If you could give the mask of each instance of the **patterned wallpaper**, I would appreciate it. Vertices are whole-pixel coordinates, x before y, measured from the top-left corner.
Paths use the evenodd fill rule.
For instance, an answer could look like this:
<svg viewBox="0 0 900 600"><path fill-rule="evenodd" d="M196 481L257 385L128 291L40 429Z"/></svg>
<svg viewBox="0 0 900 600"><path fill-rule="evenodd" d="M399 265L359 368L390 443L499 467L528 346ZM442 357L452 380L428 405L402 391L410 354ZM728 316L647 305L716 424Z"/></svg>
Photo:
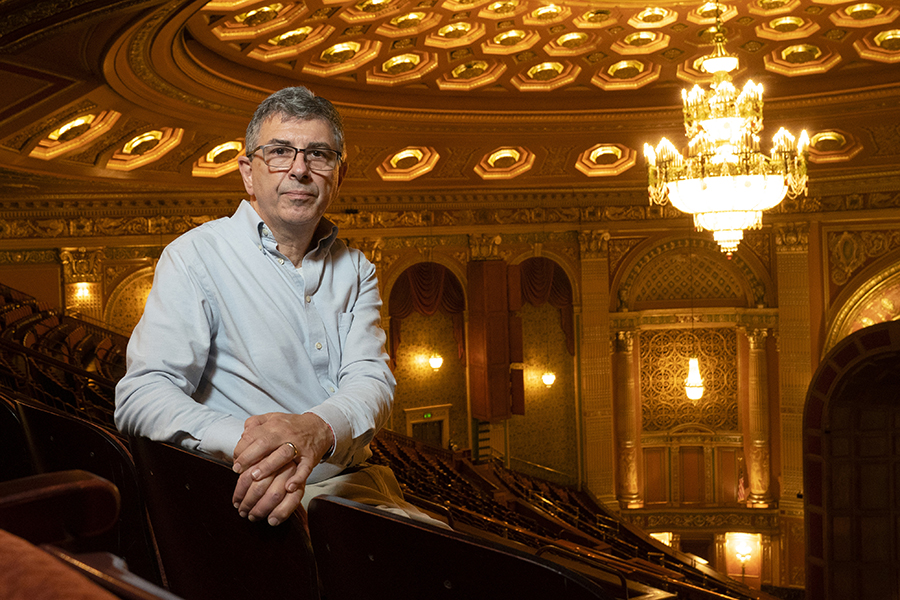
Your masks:
<svg viewBox="0 0 900 600"><path fill-rule="evenodd" d="M576 415L574 381L574 358L566 351L564 335L559 326L559 311L546 303L538 308L527 303L519 313L523 320L525 376L525 416L514 415L509 421L509 451L512 467L517 470L565 484L577 483L577 446ZM540 378L547 365L556 373L556 381L550 389L545 386ZM530 466L520 460L554 469L563 475Z"/></svg>
<svg viewBox="0 0 900 600"><path fill-rule="evenodd" d="M642 427L645 432L662 432L690 424L699 424L717 431L738 431L738 407L737 402L738 382L736 329L731 328L699 328L692 331L683 329L644 331L640 332L640 386L642 413ZM704 396L695 405L685 396L684 381L687 375L689 357L696 351L705 388Z"/></svg>
<svg viewBox="0 0 900 600"><path fill-rule="evenodd" d="M404 409L452 403L450 414L450 443L458 445L460 449L468 448L468 425L465 362L458 359L457 344L454 337L451 317L438 312L429 317L415 312L401 321L401 344L398 350L394 372L397 382L394 406L389 428L406 436L406 420ZM434 372L426 361L434 348L445 359L439 371Z"/></svg>

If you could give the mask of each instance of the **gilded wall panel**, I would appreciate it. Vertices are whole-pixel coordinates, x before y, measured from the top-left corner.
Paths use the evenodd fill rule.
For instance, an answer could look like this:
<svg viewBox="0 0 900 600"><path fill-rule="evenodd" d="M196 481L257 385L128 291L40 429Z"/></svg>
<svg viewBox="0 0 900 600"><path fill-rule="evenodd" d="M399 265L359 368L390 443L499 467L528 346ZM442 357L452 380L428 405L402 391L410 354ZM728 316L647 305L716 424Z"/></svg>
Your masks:
<svg viewBox="0 0 900 600"><path fill-rule="evenodd" d="M642 427L644 432L663 432L694 423L716 431L738 431L738 397L737 342L736 330L730 328L690 329L644 331L640 332L640 390L642 401ZM705 389L703 396L696 404L687 399L684 388L689 359L694 353L698 356Z"/></svg>

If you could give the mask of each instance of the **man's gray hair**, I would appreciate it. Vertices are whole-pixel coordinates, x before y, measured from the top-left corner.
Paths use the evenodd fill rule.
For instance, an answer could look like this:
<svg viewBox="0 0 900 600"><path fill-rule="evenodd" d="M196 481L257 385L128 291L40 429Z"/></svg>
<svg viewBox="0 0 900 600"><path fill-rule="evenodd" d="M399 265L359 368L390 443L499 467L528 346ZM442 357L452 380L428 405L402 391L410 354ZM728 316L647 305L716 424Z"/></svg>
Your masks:
<svg viewBox="0 0 900 600"><path fill-rule="evenodd" d="M305 120L316 119L324 121L331 126L337 147L336 149L346 156L343 131L343 124L339 113L329 100L315 95L311 90L301 86L284 88L274 93L264 100L257 108L247 128L245 140L247 151L251 151L259 145L259 134L262 123L270 117L280 115L284 119L292 119Z"/></svg>

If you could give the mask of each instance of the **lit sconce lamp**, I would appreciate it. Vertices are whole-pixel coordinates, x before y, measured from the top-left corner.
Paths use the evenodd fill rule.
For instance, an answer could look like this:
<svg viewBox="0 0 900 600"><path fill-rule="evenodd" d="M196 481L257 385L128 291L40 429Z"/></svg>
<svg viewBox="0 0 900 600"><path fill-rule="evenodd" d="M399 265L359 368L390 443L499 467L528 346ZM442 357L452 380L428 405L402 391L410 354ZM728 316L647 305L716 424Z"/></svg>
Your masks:
<svg viewBox="0 0 900 600"><path fill-rule="evenodd" d="M695 404L702 396L704 392L703 380L700 374L698 358L692 356L689 360L689 372L685 382L685 391L688 398Z"/></svg>
<svg viewBox="0 0 900 600"><path fill-rule="evenodd" d="M743 584L745 579L746 563L752 558L752 548L745 542L743 542L737 547L736 556L741 565L742 575L742 582Z"/></svg>
<svg viewBox="0 0 900 600"><path fill-rule="evenodd" d="M84 301L89 299L91 295L88 282L77 282L76 287L75 298L80 301Z"/></svg>
<svg viewBox="0 0 900 600"><path fill-rule="evenodd" d="M428 360L428 363L435 372L439 370L443 362L443 358L439 355L433 352L431 356Z"/></svg>
<svg viewBox="0 0 900 600"><path fill-rule="evenodd" d="M541 380L548 389L554 384L556 378L555 373L548 371L541 375Z"/></svg>

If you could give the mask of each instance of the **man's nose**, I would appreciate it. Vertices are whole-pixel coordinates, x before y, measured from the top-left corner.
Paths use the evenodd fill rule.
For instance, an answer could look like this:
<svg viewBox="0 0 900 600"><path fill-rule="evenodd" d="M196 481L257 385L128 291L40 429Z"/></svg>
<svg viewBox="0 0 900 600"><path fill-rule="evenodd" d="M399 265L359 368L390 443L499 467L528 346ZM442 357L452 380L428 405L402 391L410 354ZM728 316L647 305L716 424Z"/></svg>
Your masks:
<svg viewBox="0 0 900 600"><path fill-rule="evenodd" d="M306 157L304 151L298 151L292 164L290 170L290 174L298 178L308 177L310 173L306 160Z"/></svg>

